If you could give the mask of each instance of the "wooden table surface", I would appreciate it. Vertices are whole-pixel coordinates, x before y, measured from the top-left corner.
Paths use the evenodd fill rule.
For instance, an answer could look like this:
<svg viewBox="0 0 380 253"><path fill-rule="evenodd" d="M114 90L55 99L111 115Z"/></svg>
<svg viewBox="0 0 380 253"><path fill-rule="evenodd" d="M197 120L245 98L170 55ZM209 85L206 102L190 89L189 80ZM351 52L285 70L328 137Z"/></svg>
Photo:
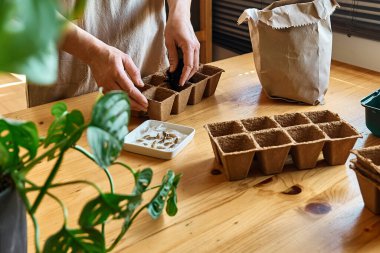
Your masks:
<svg viewBox="0 0 380 253"><path fill-rule="evenodd" d="M184 174L179 187L179 212L174 218L164 215L157 220L152 220L145 212L138 218L114 252L298 252L380 252L380 216L375 216L364 207L355 175L348 165L327 167L320 166L312 170L298 171L291 166L282 174L270 176L264 176L256 172L245 180L229 182L222 175L212 175L211 170L220 168L215 162L209 139L203 127L206 123L238 119L256 116L280 114L284 113L328 109L338 113L364 135L356 144L356 148L380 144L380 140L371 135L365 124L364 110L358 101L380 87L380 73L373 72L334 62L332 66L330 86L326 96L326 104L322 106L309 106L269 100L263 93L254 69L252 56L248 54L212 63L226 70L222 77L215 95L194 106L190 106L180 115L171 117L169 122L190 126L196 129L195 139L176 157L168 161L122 152L120 159L136 169L151 167L154 172L154 182L158 183L168 168ZM108 189L106 177L102 171L76 151L70 151L65 158L63 166L55 182L86 178L97 183L104 189ZM80 185L52 191L62 198L68 206L71 219L70 225L74 227L84 202L95 196L95 192L91 188ZM62 224L61 210L55 202L45 198L37 214L41 227L42 240L59 229ZM52 119L49 113L50 104L9 114L6 117L31 120L35 121L43 135ZM66 100L70 109L76 108L82 110L88 119L96 94L91 94ZM129 174L120 168L113 168L112 172L119 192L129 192L133 181ZM30 178L41 185L51 164L43 163L30 174ZM111 222L107 230L108 241L116 237L121 223ZM325 212L321 214L314 214L312 209L304 208L311 203L321 204ZM29 252L34 252L33 239L33 228L29 220L28 227ZM281 193L294 185L300 185L302 192L295 195L288 195ZM130 128L135 128L142 119L133 119ZM85 138L79 143L88 148Z"/></svg>

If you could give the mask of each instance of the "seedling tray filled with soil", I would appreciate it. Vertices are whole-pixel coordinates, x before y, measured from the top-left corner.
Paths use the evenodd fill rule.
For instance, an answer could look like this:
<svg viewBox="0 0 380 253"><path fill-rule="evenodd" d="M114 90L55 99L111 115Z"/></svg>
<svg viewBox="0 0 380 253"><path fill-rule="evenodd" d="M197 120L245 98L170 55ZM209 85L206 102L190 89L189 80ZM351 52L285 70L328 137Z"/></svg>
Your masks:
<svg viewBox="0 0 380 253"><path fill-rule="evenodd" d="M237 136L249 134L252 140L245 138L241 138L241 150L234 149L234 152L248 152L245 147L246 143L253 143L251 153L257 162L258 166L250 166L259 168L264 174L274 174L283 172L284 164L289 153L292 157L294 165L299 169L311 169L315 167L322 151L324 158L329 165L339 165L345 163L354 144L361 136L353 127L343 120L335 113L326 110L321 111L302 113L289 113L281 115L255 117L246 119L231 121L212 123L204 126L210 138L216 161L222 164L225 171L231 171L221 159L221 154L225 154L227 150L222 150L223 144L218 143L218 139L228 139L229 136ZM246 175L247 171L243 170L239 172L234 171L234 174L239 176ZM380 162L380 157L372 166L379 166ZM226 178L231 179L230 174Z"/></svg>
<svg viewBox="0 0 380 253"><path fill-rule="evenodd" d="M190 79L184 86L179 86L178 81L178 73L171 73L166 70L157 72L142 79L145 85L146 86L138 89L149 99L149 95L151 91L147 91L152 87L158 87L172 91L175 95L174 101L170 110L170 114L178 114L184 111L187 107L187 105L194 105L200 103L202 99L210 96L214 94L223 70L214 66L206 65L201 67ZM133 113L134 116L140 116L147 115L150 119L166 120L168 119L167 108L149 108L152 107L162 107L162 105L157 103L149 103L148 113ZM163 109L165 109L165 113L163 113Z"/></svg>

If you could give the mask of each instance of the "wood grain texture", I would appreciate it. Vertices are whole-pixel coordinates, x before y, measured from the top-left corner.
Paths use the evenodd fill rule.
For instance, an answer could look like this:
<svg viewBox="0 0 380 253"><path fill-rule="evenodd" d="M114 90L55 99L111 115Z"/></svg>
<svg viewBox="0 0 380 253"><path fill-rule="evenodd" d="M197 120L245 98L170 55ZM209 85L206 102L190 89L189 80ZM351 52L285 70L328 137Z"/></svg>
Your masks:
<svg viewBox="0 0 380 253"><path fill-rule="evenodd" d="M14 112L21 110L26 108L26 102L25 83L14 75L7 73L0 73L0 115L3 115L7 113Z"/></svg>
<svg viewBox="0 0 380 253"><path fill-rule="evenodd" d="M185 112L170 118L170 122L190 126L196 129L195 138L175 159L168 161L122 152L120 159L136 169L151 167L154 172L154 183L158 183L168 168L184 175L179 187L179 212L173 219L165 215L154 221L145 213L140 216L114 252L298 252L380 252L380 216L375 216L364 208L355 174L347 165L327 167L322 161L312 170L299 171L289 164L284 173L273 176L264 176L254 171L247 179L235 182L226 181L223 174L211 173L213 169L220 169L215 163L210 142L203 126L207 123L290 112L328 109L338 113L363 134L364 138L357 142L356 148L380 144L380 140L371 135L365 126L364 113L359 100L380 87L380 74L335 62L332 66L330 86L326 96L326 104L322 106L309 106L270 100L263 93L254 69L252 56L248 54L213 63L225 70L215 95L194 106L188 106ZM99 184L102 189L108 190L106 177L102 171L75 151L71 151L65 156L63 167L58 173L57 182L86 178ZM77 185L51 191L63 199L68 206L71 219L70 225L74 227L84 202L96 196L94 190L86 186ZM62 224L61 210L52 200L45 198L37 214L41 227L42 240L58 230ZM6 116L14 118L32 120L36 122L42 134L46 133L48 125L53 119L49 114L49 104L31 109L27 109ZM70 109L80 108L88 119L96 94L91 94L66 100ZM119 192L128 193L131 189L132 178L119 167L111 169ZM30 174L30 178L41 184L52 164L43 163ZM121 224L117 222L109 222L107 232L107 241L114 239ZM29 251L33 252L33 228L29 221L28 233ZM133 118L129 128L134 128L143 120ZM80 144L88 148L86 141L82 140Z"/></svg>

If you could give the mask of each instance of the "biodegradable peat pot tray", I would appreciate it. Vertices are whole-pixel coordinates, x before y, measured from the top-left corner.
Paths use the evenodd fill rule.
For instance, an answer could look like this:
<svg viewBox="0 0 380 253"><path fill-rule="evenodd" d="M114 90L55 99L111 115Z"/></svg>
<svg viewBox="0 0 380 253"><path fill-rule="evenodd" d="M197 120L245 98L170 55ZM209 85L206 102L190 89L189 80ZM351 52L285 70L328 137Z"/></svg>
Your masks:
<svg viewBox="0 0 380 253"><path fill-rule="evenodd" d="M272 174L281 173L283 169L285 161L292 145L292 141L290 137L286 134L284 130L280 129L273 129L269 130L256 133L253 133L253 137L260 147L260 149L257 154L260 168L264 174Z"/></svg>
<svg viewBox="0 0 380 253"><path fill-rule="evenodd" d="M206 65L201 66L201 67L199 72L204 75L209 76L206 87L204 93L204 97L208 97L213 95L215 92L220 79L221 75L224 71L224 70L214 66Z"/></svg>
<svg viewBox="0 0 380 253"><path fill-rule="evenodd" d="M183 87L177 88L180 86L173 84L172 87L169 83L170 79L166 70L157 72L142 79L145 85L144 87L137 87L148 99L155 100L151 98L152 89L149 88L156 87L165 88L175 93L174 101L170 110L170 114L178 114L184 111L188 105L194 105L200 103L204 97L208 97L214 94L218 84L221 75L224 70L214 66L209 65L202 66ZM166 105L163 109L163 104L151 102L148 107L161 107L159 108L149 108L150 113L136 112L132 112L132 116L144 116L148 115L151 119L164 120L168 118ZM155 102L163 102L158 100ZM162 112L165 108L165 113Z"/></svg>
<svg viewBox="0 0 380 253"><path fill-rule="evenodd" d="M340 165L345 163L356 141L361 135L350 125L346 122L340 119L338 114L325 110L320 111L301 113L289 113L281 115L255 117L251 118L231 121L212 123L204 126L209 135L215 158L217 163L223 163L221 157L221 153L226 151L221 151L221 146L218 147L216 140L220 138L225 139L230 136L250 134L254 144L254 164L258 163L257 166L265 174L275 174L283 171L284 164L289 153L292 157L293 163L298 169L310 169L315 167L322 150L325 159L329 165ZM372 163L367 163L380 171L380 155L373 158ZM243 176L246 172L245 167L239 176ZM376 152L380 152L380 148ZM228 174L227 178L231 178Z"/></svg>
<svg viewBox="0 0 380 253"><path fill-rule="evenodd" d="M202 101L203 95L207 84L208 78L209 80L208 76L202 74L197 72L197 73L193 74L195 75L188 81L193 84L188 103L189 105L193 105L197 104Z"/></svg>
<svg viewBox="0 0 380 253"><path fill-rule="evenodd" d="M279 128L280 126L278 123L271 118L267 116L263 116L263 117L252 118L246 119L241 120L241 122L244 126L247 131L250 132L265 130L275 128Z"/></svg>
<svg viewBox="0 0 380 253"><path fill-rule="evenodd" d="M352 159L353 166L350 167L355 171L364 203L366 208L372 212L376 214L380 214L380 174L376 174L368 170L362 166L362 164Z"/></svg>
<svg viewBox="0 0 380 253"><path fill-rule="evenodd" d="M215 138L218 137L235 134L244 132L244 128L242 124L238 121L227 121L229 122L225 122L210 124L204 126L209 135L214 154L216 159L217 163L221 164L221 160L217 149Z"/></svg>
<svg viewBox="0 0 380 253"><path fill-rule="evenodd" d="M329 165L340 165L345 164L349 155L350 151L354 146L358 138L362 137L354 128L347 123L343 121L336 122L324 123L318 125L324 132L329 138L326 142L323 149L323 154L325 159Z"/></svg>
<svg viewBox="0 0 380 253"><path fill-rule="evenodd" d="M286 158L292 145L292 141L290 137L286 134L284 130L280 129L273 129L265 131L252 134L254 139L260 146L260 151L257 152L257 158L262 172L267 175L272 174L281 173L285 163Z"/></svg>
<svg viewBox="0 0 380 253"><path fill-rule="evenodd" d="M147 76L142 79L145 84L148 84L153 86L157 86L163 83L167 80L167 77L162 73L158 73L160 74L155 74Z"/></svg>
<svg viewBox="0 0 380 253"><path fill-rule="evenodd" d="M358 163L360 163L366 170L370 171L375 174L379 174L380 177L380 146L374 146L372 147L365 148L358 150L353 150L352 153L356 155Z"/></svg>
<svg viewBox="0 0 380 253"><path fill-rule="evenodd" d="M147 97L149 105L148 106L148 115L150 119L153 119L162 121L166 121L170 116L170 115L173 105L175 98L176 92L164 88L158 87L153 87L143 92L143 94Z"/></svg>
<svg viewBox="0 0 380 253"><path fill-rule="evenodd" d="M238 180L246 178L251 167L253 159L257 146L249 134L245 133L243 134L239 134L227 136L220 137L216 138L216 143L218 150L222 163L226 178L231 181Z"/></svg>
<svg viewBox="0 0 380 253"><path fill-rule="evenodd" d="M339 121L341 120L338 114L332 112L327 110L322 110L324 111L318 111L306 112L305 114L313 123L317 124L322 123L326 123L330 122Z"/></svg>
<svg viewBox="0 0 380 253"><path fill-rule="evenodd" d="M288 127L297 125L308 124L312 122L303 114L299 113L286 113L288 114L276 115L275 114L274 119L283 127Z"/></svg>
<svg viewBox="0 0 380 253"><path fill-rule="evenodd" d="M291 150L291 154L293 161L295 165L298 169L306 169L315 168L319 155L321 152L326 140L326 137L323 132L317 126L313 125L304 125L300 126L291 127L286 129L287 132L292 138L295 143Z"/></svg>
<svg viewBox="0 0 380 253"><path fill-rule="evenodd" d="M192 91L193 85L193 84L188 82L182 87L181 87L179 91L176 91L176 94L174 102L172 109L171 114L178 114L184 111L185 111L187 105L189 100L191 91ZM160 84L159 87L162 87L167 89L171 89L169 83L162 83L164 84Z"/></svg>

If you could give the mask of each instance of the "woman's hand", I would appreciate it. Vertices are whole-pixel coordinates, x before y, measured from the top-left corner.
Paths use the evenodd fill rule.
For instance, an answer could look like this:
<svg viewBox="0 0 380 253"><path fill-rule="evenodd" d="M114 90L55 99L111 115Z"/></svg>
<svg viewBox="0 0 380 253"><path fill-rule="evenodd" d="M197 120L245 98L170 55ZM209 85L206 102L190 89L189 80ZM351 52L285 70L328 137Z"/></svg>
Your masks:
<svg viewBox="0 0 380 253"><path fill-rule="evenodd" d="M190 9L191 1L187 0L182 1L170 0L168 1L169 7L169 15L165 30L165 43L168 50L170 66L170 72L174 72L178 63L178 59L177 46L181 49L183 53L184 66L180 80L180 85L184 85L186 81L188 81L199 68L199 60L200 44L194 32L190 19Z"/></svg>
<svg viewBox="0 0 380 253"><path fill-rule="evenodd" d="M112 90L123 90L129 94L132 110L146 111L148 106L148 101L135 86L143 87L144 83L142 82L140 72L133 62L130 56L115 48L110 46L106 46L98 52L89 63L93 75L99 87L103 87L105 93Z"/></svg>
<svg viewBox="0 0 380 253"><path fill-rule="evenodd" d="M139 70L135 65L129 55L128 55L117 49L106 44L77 26L73 24L71 24L62 42L61 47L63 50L82 60L82 61L90 66L93 75L99 87L103 87L104 91L107 92L113 90L122 90L128 93L131 103L131 107L133 110L146 111L148 106L148 101L135 86L143 87L144 83L142 82Z"/></svg>

